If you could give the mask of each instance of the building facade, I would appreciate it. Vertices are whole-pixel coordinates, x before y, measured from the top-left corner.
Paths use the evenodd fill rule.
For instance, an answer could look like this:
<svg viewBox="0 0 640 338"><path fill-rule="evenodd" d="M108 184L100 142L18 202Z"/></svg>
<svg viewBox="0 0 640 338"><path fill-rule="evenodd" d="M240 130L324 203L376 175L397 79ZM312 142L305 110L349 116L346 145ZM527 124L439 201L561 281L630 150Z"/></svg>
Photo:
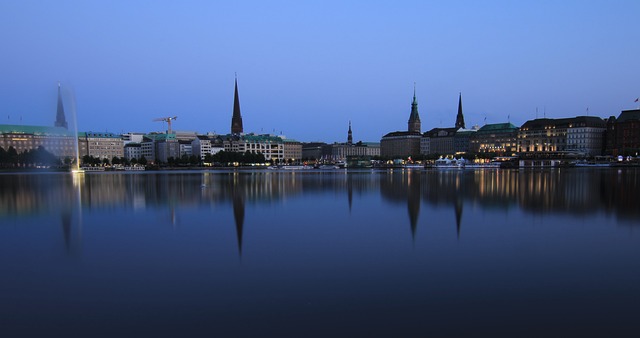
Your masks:
<svg viewBox="0 0 640 338"><path fill-rule="evenodd" d="M87 155L95 158L112 160L115 156L119 158L124 157L124 142L122 139L121 135L117 135L112 133L100 132L80 132L78 136L79 152L81 157Z"/></svg>
<svg viewBox="0 0 640 338"><path fill-rule="evenodd" d="M77 138L65 128L61 127L33 126L20 125L0 125L0 146L7 151L11 146L19 153L35 149L42 147L59 158L61 159L68 158L75 159L76 155Z"/></svg>
<svg viewBox="0 0 640 338"><path fill-rule="evenodd" d="M421 140L421 153L424 155L444 155L455 154L456 151L455 146L454 138L456 134L457 128L434 128L429 131L425 132Z"/></svg>
<svg viewBox="0 0 640 338"><path fill-rule="evenodd" d="M522 125L518 133L518 153L525 155L530 155L553 156L570 153L577 156L582 155L594 156L602 154L604 138L604 132L606 128L605 122L600 117L582 116L571 118L552 119L548 118L529 120Z"/></svg>
<svg viewBox="0 0 640 338"><path fill-rule="evenodd" d="M611 116L606 123L607 128L606 135L606 152L608 155L619 156L619 155L626 156L636 156L640 151L640 109L622 111L618 118Z"/></svg>
<svg viewBox="0 0 640 338"><path fill-rule="evenodd" d="M292 139L283 139L284 145L284 157L287 161L291 160L292 161L298 161L302 159L302 143Z"/></svg>
<svg viewBox="0 0 640 338"><path fill-rule="evenodd" d="M263 154L266 160L274 160L281 161L285 159L284 154L284 141L279 137L271 135L266 135L246 134L244 135L227 135L224 139L223 143L225 151L238 152L243 153L248 152L256 154L259 153Z"/></svg>
<svg viewBox="0 0 640 338"><path fill-rule="evenodd" d="M391 132L383 136L380 143L380 155L387 158L400 157L402 158L412 156L420 155L420 141L422 137L421 130L421 123L418 111L418 105L414 88L414 94L411 106L411 111L408 123L408 127L407 131L401 131Z"/></svg>
<svg viewBox="0 0 640 338"><path fill-rule="evenodd" d="M470 141L470 151L477 153L489 153L494 154L497 156L511 156L517 152L518 130L520 129L511 123L499 123L497 124L487 124L480 128L472 137Z"/></svg>

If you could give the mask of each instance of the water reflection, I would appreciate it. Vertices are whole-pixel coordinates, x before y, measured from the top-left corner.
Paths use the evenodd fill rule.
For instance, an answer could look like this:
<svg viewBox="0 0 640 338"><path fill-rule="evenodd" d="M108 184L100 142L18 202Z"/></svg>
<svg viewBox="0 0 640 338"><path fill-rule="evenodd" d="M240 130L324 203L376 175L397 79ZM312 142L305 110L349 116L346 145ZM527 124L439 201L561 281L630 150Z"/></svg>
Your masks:
<svg viewBox="0 0 640 338"><path fill-rule="evenodd" d="M254 171L155 173L109 173L87 174L77 179L67 174L0 174L0 217L22 217L30 215L59 215L66 249L71 249L72 221L76 215L81 226L81 210L108 209L117 210L121 208L134 210L159 209L169 213L170 222L175 227L180 209L190 206L214 207L230 204L233 210L238 250L242 254L246 204L267 205L303 195L330 194L346 194L349 213L363 196L379 193L383 201L391 205L406 205L408 225L412 239L416 236L420 222L421 204L452 209L450 222L459 239L463 222L463 209L470 205L487 209L507 210L516 208L530 214L551 213L563 213L582 217L586 214L603 213L615 215L620 220L638 220L640 213L634 202L640 199L639 184L639 171L635 169L615 170L570 170L515 171L507 170L467 171L392 171L280 172ZM427 225L430 221L427 215L422 223ZM293 215L302 218L312 215ZM621 222L626 225L638 222Z"/></svg>
<svg viewBox="0 0 640 338"><path fill-rule="evenodd" d="M638 225L638 170L458 171L307 171L303 172L233 171L120 173L91 173L75 177L68 174L0 174L0 265L4 273L0 288L0 312L10 330L28 336L45 336L64 331L79 333L102 327L105 336L162 336L204 336L201 330L212 336L314 336L332 335L337 328L351 336L471 336L522 336L521 329L537 328L531 335L542 336L548 332L589 333L595 328L605 337L612 329L637 331L634 309L640 296L636 288L640 279L640 238L618 224Z"/></svg>

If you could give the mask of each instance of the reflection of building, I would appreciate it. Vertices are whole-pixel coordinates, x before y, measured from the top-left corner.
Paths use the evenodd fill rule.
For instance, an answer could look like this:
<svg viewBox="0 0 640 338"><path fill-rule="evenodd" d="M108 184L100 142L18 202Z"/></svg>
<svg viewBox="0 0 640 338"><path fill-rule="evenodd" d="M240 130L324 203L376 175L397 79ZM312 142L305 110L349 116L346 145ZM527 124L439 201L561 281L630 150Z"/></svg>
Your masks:
<svg viewBox="0 0 640 338"><path fill-rule="evenodd" d="M88 155L97 158L111 160L114 156L119 158L124 156L124 143L121 137L112 133L80 132L78 135L79 152L80 156Z"/></svg>
<svg viewBox="0 0 640 338"><path fill-rule="evenodd" d="M421 123L418 111L418 105L415 93L415 86L414 89L414 94L411 106L411 113L408 122L408 131L401 131L391 132L383 136L380 143L380 155L386 157L405 157L419 155L420 153L421 127Z"/></svg>
<svg viewBox="0 0 640 338"><path fill-rule="evenodd" d="M636 109L634 110L626 110L621 112L617 119L613 116L610 117L607 122L607 141L606 150L607 154L616 156L621 155L627 156L628 155L636 156L640 151L640 109Z"/></svg>

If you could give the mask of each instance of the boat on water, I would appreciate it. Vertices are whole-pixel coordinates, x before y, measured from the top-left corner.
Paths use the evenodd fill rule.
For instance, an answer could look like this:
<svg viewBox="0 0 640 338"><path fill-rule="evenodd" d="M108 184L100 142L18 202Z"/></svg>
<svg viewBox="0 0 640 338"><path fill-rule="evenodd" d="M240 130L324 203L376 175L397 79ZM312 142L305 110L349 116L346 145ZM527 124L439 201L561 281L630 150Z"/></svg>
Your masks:
<svg viewBox="0 0 640 338"><path fill-rule="evenodd" d="M595 161L579 160L581 161L576 161L571 164L575 167L582 167L586 168L595 167L610 167L612 163L601 161Z"/></svg>
<svg viewBox="0 0 640 338"><path fill-rule="evenodd" d="M431 166L432 168L443 169L462 169L465 167L466 161L464 158L457 159L453 158L453 159L441 157L440 158L436 160L434 164Z"/></svg>
<svg viewBox="0 0 640 338"><path fill-rule="evenodd" d="M269 166L268 169L273 170L302 170L313 169L313 167L306 165L283 165L279 166Z"/></svg>
<svg viewBox="0 0 640 338"><path fill-rule="evenodd" d="M105 167L95 166L97 167L91 166L83 166L79 168L79 171L86 172L96 172L105 171Z"/></svg>
<svg viewBox="0 0 640 338"><path fill-rule="evenodd" d="M466 163L464 167L466 169L497 169L501 168L502 163L498 162L490 162L486 163Z"/></svg>

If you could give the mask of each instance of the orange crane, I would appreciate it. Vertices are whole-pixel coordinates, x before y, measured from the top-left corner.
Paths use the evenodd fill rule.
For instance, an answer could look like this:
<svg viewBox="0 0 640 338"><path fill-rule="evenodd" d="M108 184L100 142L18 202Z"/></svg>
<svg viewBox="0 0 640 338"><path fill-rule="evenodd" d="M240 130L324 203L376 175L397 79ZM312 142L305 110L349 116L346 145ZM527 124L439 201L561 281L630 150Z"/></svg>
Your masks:
<svg viewBox="0 0 640 338"><path fill-rule="evenodd" d="M171 134L172 132L171 127L171 123L172 121L177 119L177 116L172 116L174 117L165 117L153 119L153 121L162 121L167 122L168 127L167 134Z"/></svg>

